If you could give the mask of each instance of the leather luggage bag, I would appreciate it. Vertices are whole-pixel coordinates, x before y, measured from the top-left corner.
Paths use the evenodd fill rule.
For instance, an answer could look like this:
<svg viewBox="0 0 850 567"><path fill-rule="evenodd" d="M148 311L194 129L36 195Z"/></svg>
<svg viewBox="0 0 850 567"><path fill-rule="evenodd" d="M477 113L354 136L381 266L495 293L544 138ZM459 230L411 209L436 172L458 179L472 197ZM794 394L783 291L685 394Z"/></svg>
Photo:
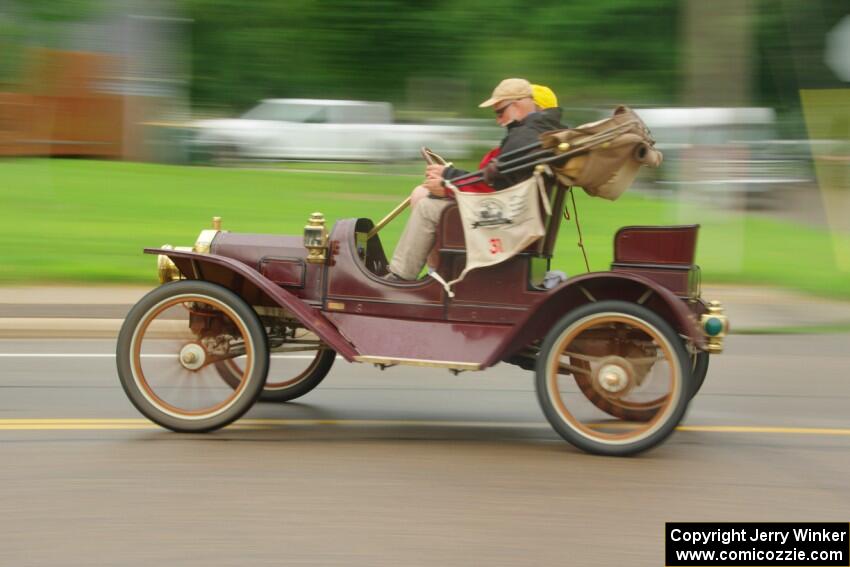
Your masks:
<svg viewBox="0 0 850 567"><path fill-rule="evenodd" d="M564 185L580 186L590 195L614 201L631 185L641 166L658 167L663 159L661 152L654 148L655 143L643 121L628 107L620 106L615 109L612 117L570 129L544 133L541 137L543 148L576 154L561 165L552 165L552 169Z"/></svg>

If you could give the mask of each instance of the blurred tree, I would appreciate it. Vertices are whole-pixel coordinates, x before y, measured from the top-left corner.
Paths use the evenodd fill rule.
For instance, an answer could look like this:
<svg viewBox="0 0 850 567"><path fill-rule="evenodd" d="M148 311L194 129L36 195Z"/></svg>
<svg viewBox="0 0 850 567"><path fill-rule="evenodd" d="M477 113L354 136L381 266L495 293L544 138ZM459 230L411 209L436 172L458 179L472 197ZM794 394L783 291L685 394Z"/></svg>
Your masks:
<svg viewBox="0 0 850 567"><path fill-rule="evenodd" d="M779 111L782 118L779 125L782 137L803 138L807 136L801 111L800 89L833 88L843 86L824 63L825 35L850 9L845 3L826 0L813 0L806 2L795 0L759 0L757 4L756 35L756 61L754 73L754 104L774 107Z"/></svg>
<svg viewBox="0 0 850 567"><path fill-rule="evenodd" d="M12 14L0 12L0 90L4 90L3 84L11 84L18 79L19 68L22 57L22 43L23 35L21 27Z"/></svg>
<svg viewBox="0 0 850 567"><path fill-rule="evenodd" d="M15 2L7 0L9 5L14 5L19 9L23 11L31 18L38 21L54 21L63 22L80 20L96 14L104 8L105 4L100 0L28 0Z"/></svg>
<svg viewBox="0 0 850 567"><path fill-rule="evenodd" d="M0 80L9 79L22 44L60 46L53 36L61 33L65 22L86 20L105 10L133 12L153 3L192 21L186 27L191 53L191 97L194 106L233 110L244 109L265 97L360 98L391 101L400 106L476 115L475 102L484 98L498 81L509 76L522 76L555 88L564 107L616 103L667 105L680 102L713 103L699 95L715 95L715 103L758 104L791 108L798 104L796 92L802 86L828 85L834 79L822 61L823 35L847 10L846 3L829 0L758 0L705 2L700 0L535 0L346 0L143 0L0 0Z"/></svg>
<svg viewBox="0 0 850 567"><path fill-rule="evenodd" d="M580 1L540 0L532 5L519 0L377 0L367 3L354 0L299 0L281 3L246 0L236 7L230 0L184 0L188 17L193 18L193 100L204 105L247 107L262 97L291 96L379 99L405 104L409 85L429 85L428 77L448 80L434 87L438 98L440 85L467 85L472 99L483 99L498 81L507 76L521 76L553 86L571 104L607 99L628 102L672 102L676 87L676 26L678 11L676 0L612 0L600 5ZM469 113L472 109L451 108Z"/></svg>
<svg viewBox="0 0 850 567"><path fill-rule="evenodd" d="M715 0L709 3L702 0L685 0L683 28L683 76L682 103L687 106L749 106L751 99L751 84L753 51L752 47L753 29L753 8L751 0Z"/></svg>

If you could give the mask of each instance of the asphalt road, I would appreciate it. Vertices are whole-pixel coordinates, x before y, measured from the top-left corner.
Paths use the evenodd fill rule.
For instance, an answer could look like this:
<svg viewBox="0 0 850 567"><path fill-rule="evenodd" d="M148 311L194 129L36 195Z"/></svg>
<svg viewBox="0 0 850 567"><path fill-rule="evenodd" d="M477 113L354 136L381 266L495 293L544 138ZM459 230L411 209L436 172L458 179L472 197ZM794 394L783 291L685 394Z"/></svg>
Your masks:
<svg viewBox="0 0 850 567"><path fill-rule="evenodd" d="M692 405L683 425L664 445L638 458L620 459L587 456L560 440L544 421L533 392L531 374L506 365L457 376L435 369L376 369L339 360L324 384L296 404L258 404L239 426L201 436L173 434L144 422L126 399L115 376L112 341L0 341L0 565L627 565L662 566L664 521L849 521L850 504L850 335L808 336L732 336L726 353L713 359L706 384Z"/></svg>

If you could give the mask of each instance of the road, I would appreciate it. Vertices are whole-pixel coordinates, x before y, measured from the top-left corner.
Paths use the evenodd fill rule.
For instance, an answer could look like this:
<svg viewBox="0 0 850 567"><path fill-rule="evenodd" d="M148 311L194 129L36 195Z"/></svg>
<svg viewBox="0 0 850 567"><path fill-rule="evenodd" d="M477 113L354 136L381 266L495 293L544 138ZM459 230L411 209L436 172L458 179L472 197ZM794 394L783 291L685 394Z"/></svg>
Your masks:
<svg viewBox="0 0 850 567"><path fill-rule="evenodd" d="M454 375L434 369L376 369L339 360L323 384L297 404L258 404L236 427L201 436L173 434L143 421L119 389L110 340L0 340L0 565L631 565L662 566L664 521L847 521L850 508L850 379L850 334L815 336L733 336L724 355L713 358L706 385L693 403L683 425L664 445L638 458L620 459L588 456L565 444L545 423L534 396L531 374L505 365L480 373Z"/></svg>

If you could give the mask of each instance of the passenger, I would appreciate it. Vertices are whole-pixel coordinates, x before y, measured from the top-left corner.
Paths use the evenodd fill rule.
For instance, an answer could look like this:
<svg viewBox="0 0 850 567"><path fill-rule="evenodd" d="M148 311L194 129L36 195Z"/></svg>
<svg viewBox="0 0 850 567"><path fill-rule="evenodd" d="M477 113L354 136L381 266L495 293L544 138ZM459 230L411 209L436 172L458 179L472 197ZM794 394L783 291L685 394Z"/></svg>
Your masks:
<svg viewBox="0 0 850 567"><path fill-rule="evenodd" d="M561 112L554 94L547 86L531 85L526 79L512 78L503 81L495 88L490 98L478 106L483 107L493 107L498 124L507 128L507 133L499 147L486 154L480 164L481 169L498 156L533 144L543 132L566 128L561 122ZM426 182L413 190L411 215L396 248L389 266L388 281L408 281L415 280L424 266L436 239L436 230L442 213L452 202L452 192L444 186L444 182L464 175L468 172L449 166L429 164L426 168ZM507 188L532 176L532 168L509 174L496 173L488 178L489 183L482 182L462 188L463 191L488 192ZM511 157L517 158L528 152L523 152Z"/></svg>

